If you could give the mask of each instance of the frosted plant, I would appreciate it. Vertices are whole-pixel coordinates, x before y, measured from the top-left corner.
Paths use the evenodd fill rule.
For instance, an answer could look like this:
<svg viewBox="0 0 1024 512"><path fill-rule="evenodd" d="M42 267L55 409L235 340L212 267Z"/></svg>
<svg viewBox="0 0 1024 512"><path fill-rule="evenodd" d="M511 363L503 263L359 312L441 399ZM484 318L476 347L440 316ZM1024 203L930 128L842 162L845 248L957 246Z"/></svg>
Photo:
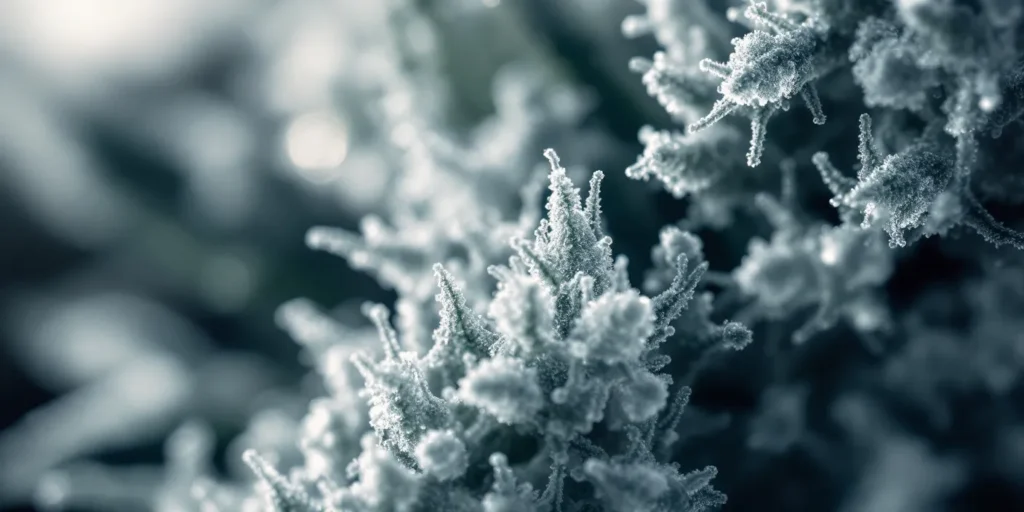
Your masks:
<svg viewBox="0 0 1024 512"><path fill-rule="evenodd" d="M723 80L719 88L722 95L707 115L686 128L691 132L700 131L714 124L735 111L742 110L751 120L751 145L747 157L748 166L757 166L761 160L768 121L780 109L788 109L788 100L799 93L813 116L814 124L824 124L825 117L814 81L834 67L836 58L829 37L828 28L812 17L799 24L782 14L769 12L765 3L752 3L745 11L746 16L767 29L754 31L739 39L733 40L734 50L725 64L707 59L700 61L700 69Z"/></svg>
<svg viewBox="0 0 1024 512"><path fill-rule="evenodd" d="M547 213L531 239L514 238L508 264L489 268L499 285L484 316L469 305L459 282L440 265L434 265L441 319L429 351L422 356L412 352L387 320L387 310L377 305L366 310L378 326L383 346L383 359L360 353L352 359L364 378L372 434L362 440L362 454L344 476L298 474L292 479L279 474L253 452L245 458L265 483L270 511L469 510L571 510L586 506L596 510L705 511L723 503L725 497L709 485L716 472L713 466L683 474L676 463L654 455L669 453L690 388L681 386L671 398L672 376L658 371L670 361L663 351L679 328L682 343L688 343L690 326L703 326L699 319L678 324L706 268L696 247L692 266L686 253L673 254L671 284L651 298L630 287L623 258L613 262L610 238L604 235L599 190L602 173L594 173L588 198L583 202L553 150L546 151L551 167ZM702 350L743 348L751 334L736 323L718 328L718 345L706 345ZM351 440L350 431L332 437ZM306 491L319 480L317 493ZM568 481L590 483L584 488Z"/></svg>
<svg viewBox="0 0 1024 512"><path fill-rule="evenodd" d="M672 60L663 52L656 52L651 60L640 57L633 58L629 64L631 70L642 75L642 81L649 95L655 98L663 108L678 121L684 124L695 122L703 116L703 104L713 101L716 94L714 83L704 74L695 72L690 68Z"/></svg>
<svg viewBox="0 0 1024 512"><path fill-rule="evenodd" d="M833 195L832 204L841 209L859 210L864 213L863 228L880 222L889 235L891 248L907 245L903 231L925 225L927 217L946 217L936 224L967 224L995 245L1007 243L1024 250L1024 235L1005 227L982 208L965 184L956 177L957 173L966 174L969 170L957 169L957 165L966 166L969 157L962 155L973 148L961 146L957 148L959 155L954 158L936 139L939 135L926 134L923 140L894 155L882 157L874 141L870 116L865 114L860 117L860 141L858 157L861 164L857 180L844 176L830 163L827 154L820 152L814 155L814 162ZM950 195L965 204L963 208L948 204ZM950 208L960 215L950 215Z"/></svg>
<svg viewBox="0 0 1024 512"><path fill-rule="evenodd" d="M511 236L525 233L538 218L542 176L524 157L542 149L541 144L560 139L576 125L585 108L583 98L566 85L542 73L513 65L499 72L495 85L496 114L472 129L467 145L415 115L401 116L389 121L395 130L405 130L407 140L397 146L404 168L394 186L396 191L387 218L372 215L362 218L358 234L335 228L315 228L307 234L309 246L345 257L352 267L372 273L384 287L399 291L399 329L419 351L429 348L429 326L437 318L432 298L432 264L439 262L470 285L464 292L474 307L480 306L493 289L487 278L487 266L505 260L511 252L506 242ZM444 195L433 193L439 187L448 191Z"/></svg>
<svg viewBox="0 0 1024 512"><path fill-rule="evenodd" d="M656 131L647 125L640 130L640 139L645 145L644 152L637 157L637 162L626 169L627 177L646 181L653 177L677 199L689 199L689 211L684 223L687 228L709 227L713 229L727 229L734 220L734 212L747 209L755 196L761 191L776 184L780 176L746 167L742 153L735 152L735 147L742 144L743 136L737 128L729 124L721 123L699 132L685 134L673 131Z"/></svg>
<svg viewBox="0 0 1024 512"><path fill-rule="evenodd" d="M697 133L685 134L663 131L656 131L646 126L639 137L645 145L644 153L639 156L637 163L627 168L626 173L630 178L645 180L652 176L658 178L675 197L680 198L688 194L705 193L712 189L735 189L735 180L729 180L730 175L726 171L741 163L732 148L741 140L741 135L729 125L721 125Z"/></svg>
<svg viewBox="0 0 1024 512"><path fill-rule="evenodd" d="M741 11L754 29L744 37L733 39L734 48L727 62L701 59L699 69L722 80L710 113L695 121L692 114L710 101L708 83L693 74L693 65L659 52L652 61L636 58L630 67L642 74L649 93L676 119L688 124L688 131L700 133L736 111L751 118L751 146L746 163L754 166L764 158L767 119L788 107L791 98L801 94L817 124L825 121L815 82L837 68L849 65L856 83L863 89L865 105L912 111L929 125L928 134L885 158L870 139L870 121L862 119L859 182L851 182L833 169L822 154L814 157L814 164L827 171L826 181L840 206L865 213L866 224L883 224L894 246L905 245L903 231L921 227L920 234L944 234L957 225L969 225L993 243L1021 245L1021 234L995 220L975 198L970 185L979 165L978 131L987 130L996 137L1020 116L1020 69L1011 50L1021 10L986 2L974 8L947 1L901 1L890 11L881 2L777 2L775 13L765 3L751 2L745 9L731 8L727 14L737 22ZM646 152L628 172L631 177L658 177L676 196L710 187L712 166L716 176L733 176L737 166L720 158L734 154L709 141L721 142L730 128L712 137L693 139L669 132L643 131ZM665 8L659 3L650 3L646 19L651 27L662 27ZM939 125L955 139L956 152L948 150L949 142L937 133ZM661 43L671 50L674 40L652 29ZM712 193L696 199L707 207L708 196L720 195ZM996 173L986 172L986 179L997 180ZM1006 19L999 19L1000 8L1006 11ZM634 20L626 25L649 26ZM894 130L907 130L903 122Z"/></svg>

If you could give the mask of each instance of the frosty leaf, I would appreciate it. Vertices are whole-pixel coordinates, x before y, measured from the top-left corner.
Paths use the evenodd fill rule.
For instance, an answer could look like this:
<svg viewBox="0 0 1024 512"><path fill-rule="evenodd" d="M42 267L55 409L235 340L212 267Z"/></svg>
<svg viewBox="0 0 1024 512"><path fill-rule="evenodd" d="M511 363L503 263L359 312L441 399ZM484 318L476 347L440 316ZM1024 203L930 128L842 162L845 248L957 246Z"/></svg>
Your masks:
<svg viewBox="0 0 1024 512"><path fill-rule="evenodd" d="M478 357L487 357L495 348L499 337L489 329L485 321L470 308L464 296L452 277L441 265L437 264L434 269L440 292L436 297L440 307L440 324L434 334L434 346L426 357L427 364L435 367L446 366L452 368L461 368L461 357L466 354Z"/></svg>
<svg viewBox="0 0 1024 512"><path fill-rule="evenodd" d="M243 459L264 484L267 501L267 505L272 512L323 512L323 508L319 505L303 490L282 476L264 459L254 451L250 450L243 455Z"/></svg>

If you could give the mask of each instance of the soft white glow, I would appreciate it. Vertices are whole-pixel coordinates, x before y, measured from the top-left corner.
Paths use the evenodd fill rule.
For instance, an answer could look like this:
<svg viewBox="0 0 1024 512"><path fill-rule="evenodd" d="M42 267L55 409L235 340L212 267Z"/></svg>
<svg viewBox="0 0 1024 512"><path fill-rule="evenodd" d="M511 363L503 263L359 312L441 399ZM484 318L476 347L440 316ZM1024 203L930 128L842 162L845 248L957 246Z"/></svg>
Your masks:
<svg viewBox="0 0 1024 512"><path fill-rule="evenodd" d="M36 42L43 45L56 57L63 57L69 60L92 60L108 58L137 48L137 43L150 41L160 35L150 32L162 26L158 20L179 17L174 3L164 0L93 0L86 2L75 0L34 0L29 2L16 2L20 7L25 30L38 38ZM136 44L129 47L129 41Z"/></svg>
<svg viewBox="0 0 1024 512"><path fill-rule="evenodd" d="M177 68L218 29L238 17L241 8L247 3L243 0L224 0L216 2L205 2L201 0L6 0L0 20L0 43L9 46L35 65L66 79L91 80L112 75L144 76L159 75Z"/></svg>
<svg viewBox="0 0 1024 512"><path fill-rule="evenodd" d="M826 236L822 238L822 244L820 254L820 259L825 265L832 266L838 262L839 256L839 247L833 237Z"/></svg>
<svg viewBox="0 0 1024 512"><path fill-rule="evenodd" d="M289 159L305 178L315 182L327 182L337 177L337 168L346 158L348 151L348 128L341 119L326 113L315 113L301 116L295 119L289 124L285 136L285 148Z"/></svg>

